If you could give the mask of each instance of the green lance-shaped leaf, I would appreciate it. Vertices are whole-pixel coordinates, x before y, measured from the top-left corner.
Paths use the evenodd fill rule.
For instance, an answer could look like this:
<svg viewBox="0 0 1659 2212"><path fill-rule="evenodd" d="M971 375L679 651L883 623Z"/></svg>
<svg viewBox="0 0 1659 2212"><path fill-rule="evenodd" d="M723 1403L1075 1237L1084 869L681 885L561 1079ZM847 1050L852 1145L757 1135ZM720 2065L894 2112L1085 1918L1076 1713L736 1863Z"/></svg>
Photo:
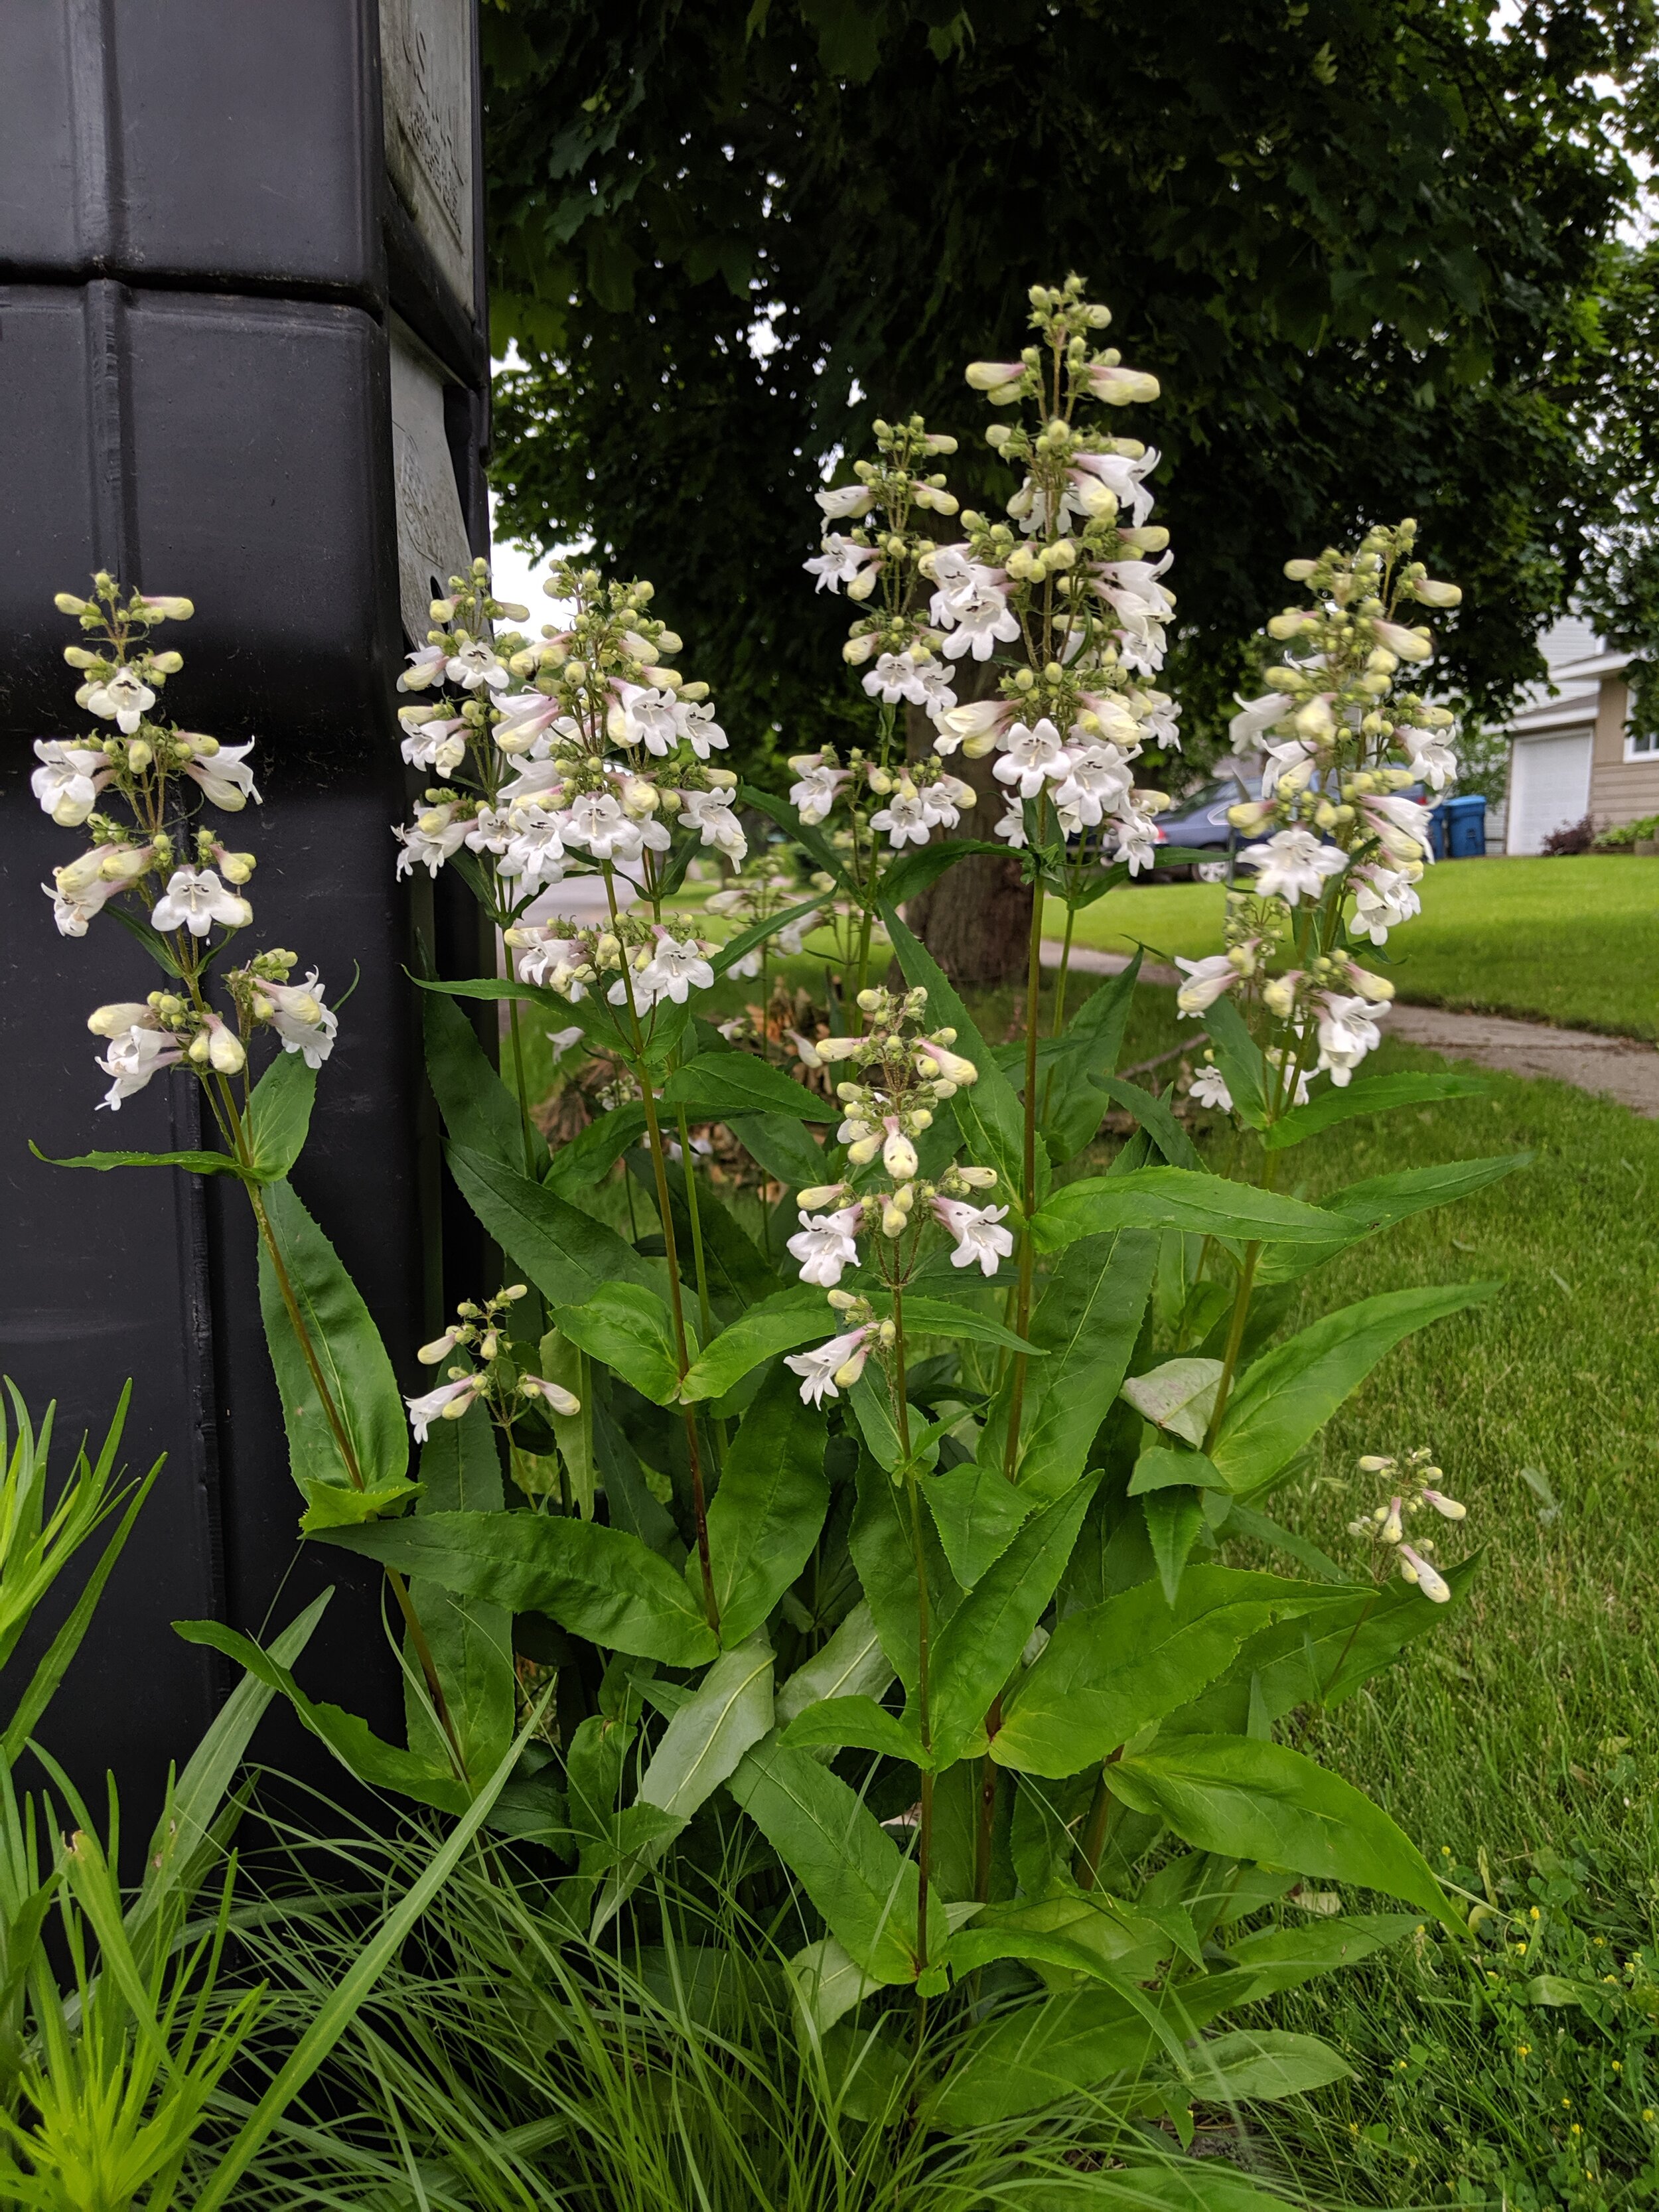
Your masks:
<svg viewBox="0 0 1659 2212"><path fill-rule="evenodd" d="M724 1117L730 1133L766 1172L787 1190L820 1184L825 1180L825 1153L793 1115L761 1112Z"/></svg>
<svg viewBox="0 0 1659 2212"><path fill-rule="evenodd" d="M1401 1073L1366 1077L1343 1088L1329 1087L1303 1106L1294 1108L1263 1133L1263 1144L1270 1150L1286 1148L1324 1129L1358 1116L1407 1106L1419 1106L1455 1098L1486 1095L1491 1086L1480 1079L1460 1073Z"/></svg>
<svg viewBox="0 0 1659 2212"><path fill-rule="evenodd" d="M1227 1949L1226 1966L1230 1978L1238 1978L1242 1992L1231 2003L1250 2002L1300 1985L1323 1974L1358 1962L1413 1932L1420 1923L1417 1913L1348 1916L1259 1929L1237 1938Z"/></svg>
<svg viewBox="0 0 1659 2212"><path fill-rule="evenodd" d="M751 1307L712 1340L693 1362L680 1393L687 1403L723 1397L757 1364L805 1344L826 1340L839 1332L839 1320L820 1291L803 1285L778 1292Z"/></svg>
<svg viewBox="0 0 1659 2212"><path fill-rule="evenodd" d="M301 1052L283 1050L270 1065L251 1092L248 1112L248 1140L253 1178L263 1184L279 1181L289 1174L305 1146L316 1092L317 1070L307 1065Z"/></svg>
<svg viewBox="0 0 1659 2212"><path fill-rule="evenodd" d="M301 1321L356 1460L364 1488L395 1504L409 1468L409 1429L392 1364L367 1307L330 1243L285 1181L269 1185L262 1194L264 1209ZM258 1255L259 1305L283 1410L293 1475L303 1492L316 1503L314 1486L353 1488L348 1467L294 1328L270 1253L261 1239Z"/></svg>
<svg viewBox="0 0 1659 2212"><path fill-rule="evenodd" d="M790 1749L770 1735L747 1753L726 1787L799 1881L830 1930L851 1957L878 1984L908 1984L916 1979L919 1880L915 1863L902 1856L856 1794L805 1750Z"/></svg>
<svg viewBox="0 0 1659 2212"><path fill-rule="evenodd" d="M1268 1721L1276 1721L1304 1704L1339 1704L1394 1661L1406 1646L1443 1626L1467 1599L1478 1572L1479 1554L1443 1571L1451 1593L1449 1601L1437 1606L1401 1579L1379 1589L1368 1583L1326 1589L1311 1620L1286 1619L1277 1627L1262 1630L1242 1648L1228 1681L1251 1688Z"/></svg>
<svg viewBox="0 0 1659 2212"><path fill-rule="evenodd" d="M627 1101L606 1109L571 1140L555 1150L544 1180L546 1185L565 1197L574 1191L589 1188L604 1178L623 1154L646 1139L647 1123L642 1102Z"/></svg>
<svg viewBox="0 0 1659 2212"><path fill-rule="evenodd" d="M1007 858L1007 847L981 841L952 840L927 846L893 860L885 870L880 882L880 898L884 908L899 908L926 892L960 860L977 854Z"/></svg>
<svg viewBox="0 0 1659 2212"><path fill-rule="evenodd" d="M600 1284L580 1303L558 1307L556 1317L561 1334L623 1376L626 1382L656 1405L667 1405L674 1401L679 1389L679 1371L670 1313L657 1292L629 1281Z"/></svg>
<svg viewBox="0 0 1659 2212"><path fill-rule="evenodd" d="M450 1720L470 1779L480 1784L497 1765L514 1735L516 1692L510 1611L497 1603L416 1577L410 1593L435 1667ZM435 1423L421 1449L419 1516L462 1511L499 1516L504 1506L502 1482L494 1429L477 1418ZM428 1705L416 1664L405 1670L406 1739L410 1748L440 1767L447 1762L444 1737Z"/></svg>
<svg viewBox="0 0 1659 2212"><path fill-rule="evenodd" d="M1204 1020L1215 1060L1225 1080L1236 1110L1248 1127L1261 1130L1267 1122L1266 1093L1268 1087L1267 1073L1262 1053L1237 1006L1224 994L1206 1010Z"/></svg>
<svg viewBox="0 0 1659 2212"><path fill-rule="evenodd" d="M1183 1487L1224 1490L1227 1486L1212 1462L1200 1451L1154 1448L1139 1453L1132 1472L1127 1495L1139 1498L1160 1490Z"/></svg>
<svg viewBox="0 0 1659 2212"><path fill-rule="evenodd" d="M489 1060L472 1025L453 996L428 991L421 999L426 1071L451 1142L495 1160L514 1173L521 1173L525 1166L524 1139L519 1106ZM546 1157L544 1142L538 1135L533 1141L538 1159Z"/></svg>
<svg viewBox="0 0 1659 2212"><path fill-rule="evenodd" d="M779 1288L779 1275L727 1207L711 1201L705 1187L699 1193L699 1219L710 1294L716 1300L732 1300L740 1309L770 1296ZM683 1280L689 1279L694 1248L685 1173L679 1162L666 1163L665 1176ZM628 1156L628 1169L655 1204L657 1194L654 1167L647 1154L637 1149Z"/></svg>
<svg viewBox="0 0 1659 2212"><path fill-rule="evenodd" d="M561 1414L544 1400L540 1409L551 1427L574 1503L584 1519L592 1519L598 1482L594 1439L595 1416L592 1374L586 1353L556 1327L543 1334L538 1353L538 1372L544 1380L559 1384L578 1400L579 1411L574 1415Z"/></svg>
<svg viewBox="0 0 1659 2212"><path fill-rule="evenodd" d="M362 1718L333 1704L312 1700L300 1687L289 1670L246 1638L215 1621L174 1622L175 1631L185 1641L215 1650L242 1668L270 1691L285 1697L303 1724L324 1743L351 1773L370 1788L393 1791L452 1814L465 1812L473 1792L446 1765L379 1739Z"/></svg>
<svg viewBox="0 0 1659 2212"><path fill-rule="evenodd" d="M1020 1101L959 998L925 948L894 912L884 907L883 912L898 962L908 984L927 989L927 1027L952 1026L957 1033L953 1050L973 1061L979 1071L978 1081L957 1092L951 1102L969 1162L998 1168L1009 1195L1022 1190L1024 1117ZM1048 1161L1039 1154L1039 1195L1045 1186Z"/></svg>
<svg viewBox="0 0 1659 2212"><path fill-rule="evenodd" d="M913 1534L906 1496L868 1453L860 1455L856 1475L857 1498L848 1540L863 1590L891 1668L912 1696L919 1678L918 1610ZM932 1625L935 1636L962 1596L928 1518L923 1515L923 1553L927 1566Z"/></svg>
<svg viewBox="0 0 1659 2212"><path fill-rule="evenodd" d="M1208 1170L1181 1121L1175 1116L1170 1097L1155 1096L1121 1076L1100 1078L1100 1085L1110 1101L1133 1115L1144 1136L1170 1165L1199 1175Z"/></svg>
<svg viewBox="0 0 1659 2212"><path fill-rule="evenodd" d="M1142 1496L1141 1507L1163 1592L1170 1606L1174 1607L1189 1554L1204 1521L1202 1492L1195 1486L1163 1486Z"/></svg>
<svg viewBox="0 0 1659 2212"><path fill-rule="evenodd" d="M1388 1351L1414 1330L1492 1297L1499 1285L1491 1284L1408 1289L1368 1298L1325 1317L1255 1363L1235 1389L1210 1455L1231 1487L1246 1495L1272 1478L1311 1438Z"/></svg>
<svg viewBox="0 0 1659 2212"><path fill-rule="evenodd" d="M879 1698L894 1678L894 1670L882 1646L869 1603L862 1599L842 1620L820 1650L797 1669L778 1690L775 1703L777 1723L782 1729L818 1701L853 1696Z"/></svg>
<svg viewBox="0 0 1659 2212"><path fill-rule="evenodd" d="M683 1109L696 1119L726 1121L728 1117L764 1114L787 1115L799 1121L824 1122L841 1119L840 1104L823 1098L753 1055L740 1052L703 1053L675 1070L662 1090L663 1103L670 1109Z"/></svg>
<svg viewBox="0 0 1659 2212"><path fill-rule="evenodd" d="M1218 1396L1224 1364L1218 1360L1190 1354L1170 1360L1145 1374L1131 1377L1122 1384L1120 1394L1146 1420L1195 1447L1201 1443Z"/></svg>
<svg viewBox="0 0 1659 2212"><path fill-rule="evenodd" d="M916 1723L895 1715L866 1695L846 1695L812 1703L790 1723L781 1741L788 1749L806 1749L854 1747L898 1759L927 1769L933 1764L924 1752Z"/></svg>
<svg viewBox="0 0 1659 2212"><path fill-rule="evenodd" d="M1446 1163L1369 1179L1340 1190L1321 1202L1328 1212L1350 1225L1328 1246L1274 1246L1265 1254L1256 1278L1261 1285L1294 1279L1382 1230L1417 1213L1470 1196L1532 1161L1533 1153L1522 1152L1470 1161Z"/></svg>
<svg viewBox="0 0 1659 2212"><path fill-rule="evenodd" d="M790 924L800 921L821 909L824 902L822 894L795 903L753 923L727 940L710 955L710 964L717 977L726 975L738 961ZM823 1114L814 1118L832 1118Z"/></svg>
<svg viewBox="0 0 1659 2212"><path fill-rule="evenodd" d="M1352 2075L1354 2069L1331 2045L1316 2037L1281 2030L1240 2030L1199 2043L1191 2052L1183 2077L1184 2086L1195 2096L1215 2101L1238 2102L1275 2100L1309 2092Z"/></svg>
<svg viewBox="0 0 1659 2212"><path fill-rule="evenodd" d="M580 1304L603 1285L623 1281L654 1291L661 1275L614 1231L557 1195L555 1190L507 1167L490 1156L453 1145L447 1154L453 1175L480 1224L554 1307Z"/></svg>
<svg viewBox="0 0 1659 2212"><path fill-rule="evenodd" d="M1031 1340L1049 1355L1044 1365L1030 1370L1026 1388L1032 1406L1017 1467L1020 1486L1039 1500L1060 1497L1081 1474L1097 1431L1121 1385L1134 1350L1156 1262L1157 1242L1148 1232L1133 1231L1081 1238L1061 1255L1032 1316Z"/></svg>
<svg viewBox="0 0 1659 2212"><path fill-rule="evenodd" d="M950 1765L981 1728L988 1708L1006 1682L1065 1569L1094 1486L1085 1480L1060 1500L1036 1513L956 1608L934 1641L930 1674L930 1713L933 1751L939 1766Z"/></svg>
<svg viewBox="0 0 1659 2212"><path fill-rule="evenodd" d="M745 1413L730 1447L708 1516L708 1543L723 1643L739 1644L760 1626L812 1553L829 1505L829 1486L823 1472L826 1434L820 1416L801 1402L793 1374L781 1369L766 1380Z"/></svg>
<svg viewBox="0 0 1659 2212"><path fill-rule="evenodd" d="M1059 1778L1103 1759L1145 1726L1179 1709L1226 1672L1249 1639L1277 1620L1310 1610L1322 1594L1285 1578L1200 1564L1187 1572L1173 1605L1156 1582L1144 1583L1061 1620L1043 1651L1012 1688L990 1755L1006 1767Z"/></svg>
<svg viewBox="0 0 1659 2212"><path fill-rule="evenodd" d="M1046 1090L1038 1092L1048 1101L1042 1127L1043 1139L1054 1165L1064 1165L1093 1140L1109 1103L1099 1082L1115 1072L1143 957L1138 949L1127 968L1082 1002L1068 1024Z"/></svg>
<svg viewBox="0 0 1659 2212"><path fill-rule="evenodd" d="M964 1589L971 1589L1006 1547L1038 1501L1029 1492L1007 1481L1000 1466L969 1462L924 1480L922 1491L951 1571Z"/></svg>
<svg viewBox="0 0 1659 2212"><path fill-rule="evenodd" d="M1007 1351L1024 1352L1030 1358L1045 1358L1045 1348L1032 1340L1024 1339L992 1318L956 1301L906 1294L902 1304L907 1331L918 1334L935 1334L954 1340L982 1342ZM882 1318L890 1311L890 1300L877 1294L872 1301Z"/></svg>
<svg viewBox="0 0 1659 2212"><path fill-rule="evenodd" d="M1200 1236L1328 1244L1345 1226L1321 1208L1243 1183L1165 1164L1115 1176L1089 1177L1064 1186L1047 1200L1032 1223L1039 1249L1056 1252L1078 1238L1123 1229L1177 1230Z"/></svg>
<svg viewBox="0 0 1659 2212"><path fill-rule="evenodd" d="M325 1540L376 1559L413 1577L427 1576L447 1587L503 1606L514 1613L541 1611L568 1630L606 1648L680 1667L698 1666L715 1657L719 1644L684 1582L665 1560L631 1534L604 1524L516 1512L439 1514L325 1534Z"/></svg>
<svg viewBox="0 0 1659 2212"><path fill-rule="evenodd" d="M134 1151L100 1151L78 1156L59 1158L46 1154L31 1139L28 1149L44 1164L68 1169L86 1169L104 1172L124 1167L175 1166L191 1173L243 1175L239 1164L228 1155L203 1151L185 1151L155 1153Z"/></svg>
<svg viewBox="0 0 1659 2212"><path fill-rule="evenodd" d="M1406 1899L1455 1927L1462 1927L1424 1858L1386 1814L1358 1790L1300 1753L1264 1737L1176 1736L1110 1765L1108 1785L1132 1810L1157 1816L1196 1849L1384 1892Z"/></svg>

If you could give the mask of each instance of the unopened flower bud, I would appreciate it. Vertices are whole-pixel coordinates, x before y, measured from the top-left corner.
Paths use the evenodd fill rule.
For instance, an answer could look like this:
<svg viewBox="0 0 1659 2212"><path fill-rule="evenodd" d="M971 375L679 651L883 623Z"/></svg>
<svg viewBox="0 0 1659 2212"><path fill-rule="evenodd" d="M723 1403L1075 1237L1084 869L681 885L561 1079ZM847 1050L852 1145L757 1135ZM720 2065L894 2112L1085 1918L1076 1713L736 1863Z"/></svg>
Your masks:
<svg viewBox="0 0 1659 2212"><path fill-rule="evenodd" d="M95 1036L112 1038L123 1035L133 1027L151 1028L155 1026L150 1005L134 1002L114 1002L96 1008L88 1018L87 1028Z"/></svg>

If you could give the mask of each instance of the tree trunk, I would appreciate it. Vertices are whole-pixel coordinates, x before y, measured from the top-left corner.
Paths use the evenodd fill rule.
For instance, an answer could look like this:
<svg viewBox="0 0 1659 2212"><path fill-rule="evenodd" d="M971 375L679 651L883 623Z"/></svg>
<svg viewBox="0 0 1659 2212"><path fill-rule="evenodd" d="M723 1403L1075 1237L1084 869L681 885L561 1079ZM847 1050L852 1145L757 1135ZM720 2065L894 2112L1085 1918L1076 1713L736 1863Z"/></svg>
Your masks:
<svg viewBox="0 0 1659 2212"><path fill-rule="evenodd" d="M1032 890L1022 882L1019 855L1011 849L1005 857L974 854L956 863L929 890L907 902L906 920L955 985L994 985L1024 976L1032 909ZM979 804L963 815L956 832L935 832L934 842L990 841L1007 793L992 774L995 754L976 761L964 760L958 750L946 765L979 793ZM924 712L910 707L907 712L907 750L913 757L931 752L934 731ZM990 695L991 684L958 680L958 693L965 704L973 697Z"/></svg>

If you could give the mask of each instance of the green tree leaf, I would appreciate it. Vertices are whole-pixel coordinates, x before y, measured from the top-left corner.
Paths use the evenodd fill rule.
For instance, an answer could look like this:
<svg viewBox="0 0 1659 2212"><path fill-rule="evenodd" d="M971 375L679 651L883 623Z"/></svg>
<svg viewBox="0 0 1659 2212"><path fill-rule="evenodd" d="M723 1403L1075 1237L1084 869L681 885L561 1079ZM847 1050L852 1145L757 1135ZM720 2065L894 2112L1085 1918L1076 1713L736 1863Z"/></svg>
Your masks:
<svg viewBox="0 0 1659 2212"><path fill-rule="evenodd" d="M734 964L779 931L822 908L824 897L818 896L793 904L754 923L732 937L710 956L710 963L717 977L728 974ZM832 1112L808 1118L836 1118Z"/></svg>
<svg viewBox="0 0 1659 2212"><path fill-rule="evenodd" d="M954 839L926 846L892 860L881 878L880 896L884 907L900 908L932 887L958 860L977 853L1006 859L1006 846L980 841Z"/></svg>
<svg viewBox="0 0 1659 2212"><path fill-rule="evenodd" d="M515 1511L440 1513L325 1534L325 1540L376 1559L413 1577L428 1577L448 1588L503 1606L513 1613L540 1611L572 1632L606 1648L680 1667L697 1666L716 1656L719 1644L683 1580L664 1559L623 1530L574 1519Z"/></svg>
<svg viewBox="0 0 1659 2212"><path fill-rule="evenodd" d="M1157 1815L1194 1848L1384 1892L1404 1899L1457 1929L1462 1927L1422 1856L1382 1810L1353 1786L1291 1748L1267 1739L1235 1736L1177 1736L1111 1765L1108 1785L1132 1810Z"/></svg>
<svg viewBox="0 0 1659 2212"><path fill-rule="evenodd" d="M679 1370L669 1310L656 1291L629 1280L599 1284L579 1304L557 1307L556 1319L562 1335L613 1370L653 1402L665 1406L674 1401L679 1390Z"/></svg>
<svg viewBox="0 0 1659 2212"><path fill-rule="evenodd" d="M1224 994L1206 1008L1203 1018L1215 1059L1225 1080L1237 1112L1248 1127L1260 1130L1266 1125L1267 1071L1262 1052L1235 1002Z"/></svg>
<svg viewBox="0 0 1659 2212"><path fill-rule="evenodd" d="M740 1644L759 1627L806 1563L817 1544L829 1502L829 1486L823 1472L826 1437L820 1416L801 1402L793 1374L781 1369L767 1379L745 1413L730 1447L708 1516L709 1549L723 1644Z"/></svg>
<svg viewBox="0 0 1659 2212"><path fill-rule="evenodd" d="M362 1299L330 1243L288 1183L279 1181L264 1188L263 1205L299 1313L366 1490L390 1492L407 1476L410 1445L404 1408L388 1355ZM311 1483L356 1487L290 1317L270 1253L261 1239L258 1255L260 1309L283 1407L293 1476L302 1490Z"/></svg>
<svg viewBox="0 0 1659 2212"><path fill-rule="evenodd" d="M1328 1316L1253 1364L1235 1389L1209 1455L1232 1488L1246 1496L1273 1476L1311 1438L1389 1349L1414 1330L1491 1297L1500 1285L1492 1284L1416 1288L1380 1294Z"/></svg>
<svg viewBox="0 0 1659 2212"><path fill-rule="evenodd" d="M1355 2069L1327 2043L1317 2037L1276 2030L1247 2030L1227 2033L1200 2043L1192 2053L1184 2081L1193 2094L1207 2100L1232 2102L1279 2099L1314 2090L1352 2075Z"/></svg>
<svg viewBox="0 0 1659 2212"><path fill-rule="evenodd" d="M687 1702L677 1708L641 1778L638 1798L683 1819L690 1817L733 1771L741 1759L773 1729L773 1654L763 1638L756 1637L717 1658Z"/></svg>
<svg viewBox="0 0 1659 2212"><path fill-rule="evenodd" d="M907 1984L915 1980L919 1891L917 1869L898 1850L858 1796L807 1751L787 1748L774 1735L750 1749L726 1784L732 1796L785 1862L846 1952L879 1984Z"/></svg>
<svg viewBox="0 0 1659 2212"><path fill-rule="evenodd" d="M599 1182L623 1155L645 1139L647 1126L644 1107L641 1101L629 1100L605 1110L572 1140L562 1145L553 1152L544 1182L564 1197Z"/></svg>
<svg viewBox="0 0 1659 2212"><path fill-rule="evenodd" d="M726 1126L760 1166L787 1191L821 1184L825 1180L825 1154L793 1115L763 1113L725 1115Z"/></svg>

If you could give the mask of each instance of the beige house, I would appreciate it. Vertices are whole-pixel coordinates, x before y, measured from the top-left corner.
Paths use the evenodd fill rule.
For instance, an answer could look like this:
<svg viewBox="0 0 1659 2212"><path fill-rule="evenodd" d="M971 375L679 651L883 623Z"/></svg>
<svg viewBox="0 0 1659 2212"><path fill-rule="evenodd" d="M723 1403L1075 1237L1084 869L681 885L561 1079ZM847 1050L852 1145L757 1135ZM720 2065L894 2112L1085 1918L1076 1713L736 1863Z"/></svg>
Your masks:
<svg viewBox="0 0 1659 2212"><path fill-rule="evenodd" d="M1536 854L1550 833L1589 817L1596 830L1659 812L1659 739L1632 738L1629 732L1628 653L1605 651L1587 622L1571 617L1555 624L1539 641L1550 671L1550 684L1536 687L1506 726L1510 739L1510 774L1503 848L1509 855Z"/></svg>

